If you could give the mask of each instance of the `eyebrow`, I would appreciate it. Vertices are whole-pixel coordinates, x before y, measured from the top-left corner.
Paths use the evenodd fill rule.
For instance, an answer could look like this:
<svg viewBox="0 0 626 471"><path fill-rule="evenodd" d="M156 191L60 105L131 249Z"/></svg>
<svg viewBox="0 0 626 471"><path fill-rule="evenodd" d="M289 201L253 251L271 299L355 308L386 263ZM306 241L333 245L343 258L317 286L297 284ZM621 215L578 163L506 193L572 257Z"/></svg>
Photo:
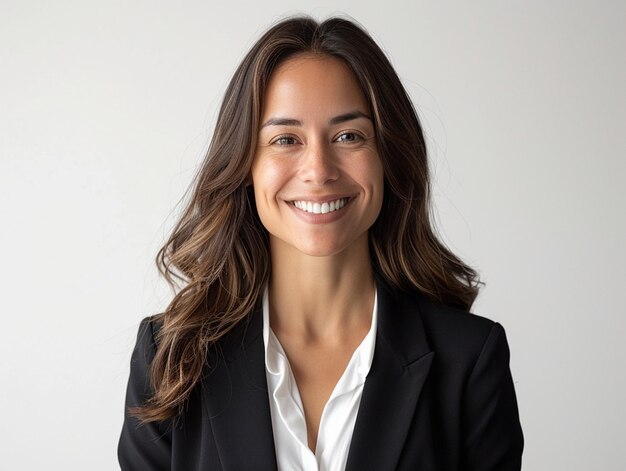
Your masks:
<svg viewBox="0 0 626 471"><path fill-rule="evenodd" d="M371 117L358 110L348 112L334 117L329 120L328 125L334 125L349 121L360 118L365 118L371 121ZM262 124L261 129L270 126L301 126L304 124L302 122L296 119L290 118L281 118L269 118L266 122Z"/></svg>

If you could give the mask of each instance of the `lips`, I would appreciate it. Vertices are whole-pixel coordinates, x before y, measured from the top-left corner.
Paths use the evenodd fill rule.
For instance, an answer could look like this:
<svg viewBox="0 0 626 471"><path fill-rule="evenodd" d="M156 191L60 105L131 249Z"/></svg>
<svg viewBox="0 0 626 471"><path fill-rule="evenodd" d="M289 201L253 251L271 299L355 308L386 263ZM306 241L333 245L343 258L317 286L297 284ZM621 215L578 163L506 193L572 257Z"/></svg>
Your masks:
<svg viewBox="0 0 626 471"><path fill-rule="evenodd" d="M333 212L338 210L344 207L349 200L350 199L346 197L342 197L334 200L323 202L300 200L293 201L292 204L297 208L305 212L316 214L325 214Z"/></svg>

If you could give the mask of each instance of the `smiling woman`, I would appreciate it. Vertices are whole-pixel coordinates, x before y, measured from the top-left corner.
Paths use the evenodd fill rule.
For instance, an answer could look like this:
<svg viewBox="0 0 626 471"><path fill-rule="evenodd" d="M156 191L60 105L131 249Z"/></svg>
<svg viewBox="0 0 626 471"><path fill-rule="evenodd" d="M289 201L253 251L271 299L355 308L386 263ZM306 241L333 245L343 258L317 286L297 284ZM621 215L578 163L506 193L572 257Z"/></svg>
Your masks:
<svg viewBox="0 0 626 471"><path fill-rule="evenodd" d="M326 55L301 54L289 59L276 68L267 86L260 131L251 171L251 178L258 214L269 234L272 257L281 259L294 249L308 255L329 256L348 250L360 260L368 251L368 231L378 217L383 199L383 168L377 149L373 122L369 115L368 104L354 75L343 61ZM306 257L297 264L306 263Z"/></svg>
<svg viewBox="0 0 626 471"><path fill-rule="evenodd" d="M305 16L280 21L261 37L242 61L226 91L212 142L195 183L192 200L156 260L164 276L174 285L175 277L185 283L164 312L143 320L133 355L126 402L127 411L117 454L123 470L175 469L254 470L509 470L520 469L523 442L504 331L499 324L468 312L480 286L477 275L437 239L430 222L429 175L424 137L412 104L389 61L368 34L351 20L332 18L320 23Z"/></svg>

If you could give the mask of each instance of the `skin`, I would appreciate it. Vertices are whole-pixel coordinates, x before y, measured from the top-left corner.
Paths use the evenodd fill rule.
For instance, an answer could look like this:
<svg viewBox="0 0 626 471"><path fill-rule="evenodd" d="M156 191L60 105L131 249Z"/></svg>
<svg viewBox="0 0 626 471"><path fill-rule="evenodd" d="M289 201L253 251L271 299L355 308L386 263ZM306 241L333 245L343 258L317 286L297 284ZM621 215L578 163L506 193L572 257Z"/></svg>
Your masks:
<svg viewBox="0 0 626 471"><path fill-rule="evenodd" d="M269 234L272 268L269 290L270 324L286 353L302 399L307 425L309 448L314 452L322 411L353 353L371 327L375 288L368 244L368 232L380 212L383 196L383 169L377 150L374 129L367 102L354 75L341 60L327 56L299 55L284 62L272 74L266 92L257 147L250 174L259 215ZM335 213L313 216L292 205L294 200L325 201L339 196L349 196L349 204Z"/></svg>

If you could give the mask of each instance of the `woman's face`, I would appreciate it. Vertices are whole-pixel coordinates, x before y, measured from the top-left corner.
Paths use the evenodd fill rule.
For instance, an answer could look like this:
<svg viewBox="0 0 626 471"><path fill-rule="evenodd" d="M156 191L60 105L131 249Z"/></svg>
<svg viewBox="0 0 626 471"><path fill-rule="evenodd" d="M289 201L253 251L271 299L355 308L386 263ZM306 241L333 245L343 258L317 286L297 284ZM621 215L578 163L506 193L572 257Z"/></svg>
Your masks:
<svg viewBox="0 0 626 471"><path fill-rule="evenodd" d="M383 196L383 169L377 150L373 123L370 117L366 100L353 73L341 60L328 56L300 55L285 61L273 72L267 87L256 151L251 170L251 176L259 217L270 235L272 250L284 248L315 256L334 255L357 243L367 247L367 233L380 212Z"/></svg>

